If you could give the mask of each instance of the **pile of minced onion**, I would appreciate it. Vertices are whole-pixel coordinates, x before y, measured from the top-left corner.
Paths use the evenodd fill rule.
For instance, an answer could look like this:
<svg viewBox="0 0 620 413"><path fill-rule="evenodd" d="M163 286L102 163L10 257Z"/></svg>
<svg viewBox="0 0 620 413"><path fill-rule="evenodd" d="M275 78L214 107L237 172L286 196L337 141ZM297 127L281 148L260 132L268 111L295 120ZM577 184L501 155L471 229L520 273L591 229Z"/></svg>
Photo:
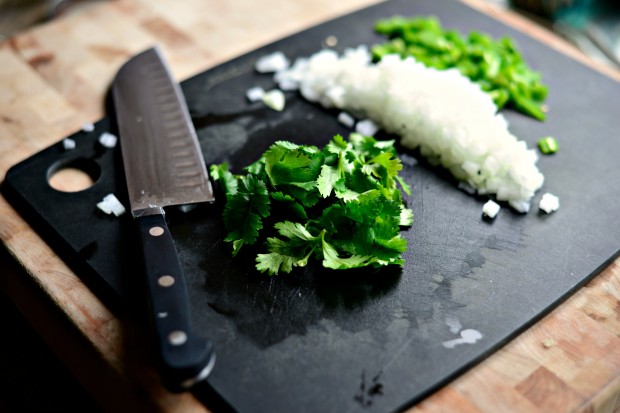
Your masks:
<svg viewBox="0 0 620 413"><path fill-rule="evenodd" d="M417 150L433 164L440 164L478 193L494 195L497 200L506 202L518 212L529 212L531 198L543 184L544 178L536 166L537 153L509 132L507 123L489 96L474 83L454 69L441 71L427 67L411 58L402 59L399 55L385 55L379 63L372 63L370 53L365 46L346 50L342 56L331 50L323 50L307 58L299 58L290 68L276 72L275 80L289 91L296 86L307 101L318 102L326 108L336 107L359 117L370 118L386 131L400 136L402 146Z"/></svg>

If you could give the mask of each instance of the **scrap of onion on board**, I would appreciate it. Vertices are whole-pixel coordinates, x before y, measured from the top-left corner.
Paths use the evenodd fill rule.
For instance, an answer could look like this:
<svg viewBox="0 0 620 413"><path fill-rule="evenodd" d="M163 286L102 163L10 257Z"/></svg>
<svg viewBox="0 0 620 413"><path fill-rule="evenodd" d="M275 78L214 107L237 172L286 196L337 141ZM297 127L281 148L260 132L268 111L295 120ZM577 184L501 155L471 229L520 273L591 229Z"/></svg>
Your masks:
<svg viewBox="0 0 620 413"><path fill-rule="evenodd" d="M524 213L529 211L532 198L545 179L536 166L537 153L509 132L506 120L497 110L492 98L477 85L455 69L441 70L426 67L411 57L403 59L398 55L385 55L378 64L372 63L370 53L364 45L354 49L348 49L341 55L332 50L323 50L307 58L299 58L289 69L276 73L275 80L280 83L296 83L302 95L309 101L316 102L328 108L338 108L359 117L369 117L386 131L400 136L403 147L416 149L434 165L441 165L449 170L456 178L470 186L479 194L494 195L497 200L506 202L517 211Z"/></svg>

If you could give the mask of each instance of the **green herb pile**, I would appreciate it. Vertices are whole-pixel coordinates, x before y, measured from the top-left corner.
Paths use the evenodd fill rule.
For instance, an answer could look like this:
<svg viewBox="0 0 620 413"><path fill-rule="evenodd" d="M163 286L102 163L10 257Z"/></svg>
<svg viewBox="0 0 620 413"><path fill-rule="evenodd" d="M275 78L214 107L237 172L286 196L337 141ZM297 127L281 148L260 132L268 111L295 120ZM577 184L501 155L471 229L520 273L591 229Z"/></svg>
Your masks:
<svg viewBox="0 0 620 413"><path fill-rule="evenodd" d="M381 141L354 133L346 140L338 134L321 150L313 146L304 146L285 141L277 141L258 160L244 169L245 174L233 175L226 164L210 166L210 172L225 194L226 200L223 216L227 234L225 240L232 243L233 256L237 254L244 245L263 244L266 251L256 256L256 269L274 275L281 271L288 273L296 266L304 267L312 256L322 261L323 266L332 269L345 269L369 266L377 267L392 264L403 265L402 253L407 249L407 240L400 235L400 227L412 225L413 212L405 207L399 186L409 195L411 190L398 174L402 165L396 154L393 141Z"/></svg>
<svg viewBox="0 0 620 413"><path fill-rule="evenodd" d="M439 69L457 68L461 73L480 85L481 89L490 94L499 109L509 105L522 112L539 120L545 120L545 114L542 107L547 94L547 88L541 81L541 74L529 68L510 38L504 37L496 41L487 35L479 32L472 32L465 38L457 32L444 30L438 20L432 17L424 18L408 18L396 16L391 18L378 21L374 30L390 38L388 42L373 47L372 51L374 60L380 60L383 55L396 53L404 57L411 56L427 66Z"/></svg>

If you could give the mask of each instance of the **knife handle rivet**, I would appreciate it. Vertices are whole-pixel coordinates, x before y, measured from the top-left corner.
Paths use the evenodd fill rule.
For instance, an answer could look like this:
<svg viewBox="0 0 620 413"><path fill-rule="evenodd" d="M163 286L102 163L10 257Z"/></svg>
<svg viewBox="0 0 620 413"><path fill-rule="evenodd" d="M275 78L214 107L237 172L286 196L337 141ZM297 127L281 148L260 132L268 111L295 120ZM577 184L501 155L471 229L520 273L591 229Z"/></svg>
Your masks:
<svg viewBox="0 0 620 413"><path fill-rule="evenodd" d="M168 287L172 286L175 282L175 278L169 275L164 275L158 278L158 284L162 287Z"/></svg>
<svg viewBox="0 0 620 413"><path fill-rule="evenodd" d="M176 331L171 332L168 337L169 343L175 346L179 346L183 344L187 341L187 335L184 331L178 330L174 330Z"/></svg>
<svg viewBox="0 0 620 413"><path fill-rule="evenodd" d="M164 229L162 227L156 226L149 229L149 234L152 236L160 236L164 233Z"/></svg>

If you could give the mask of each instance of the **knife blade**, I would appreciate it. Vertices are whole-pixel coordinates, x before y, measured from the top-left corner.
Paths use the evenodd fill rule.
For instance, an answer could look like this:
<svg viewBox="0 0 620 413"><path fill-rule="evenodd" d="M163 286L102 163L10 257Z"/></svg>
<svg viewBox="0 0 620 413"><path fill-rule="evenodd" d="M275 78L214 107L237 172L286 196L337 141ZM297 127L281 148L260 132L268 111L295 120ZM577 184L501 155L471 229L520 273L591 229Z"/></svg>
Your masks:
<svg viewBox="0 0 620 413"><path fill-rule="evenodd" d="M187 289L181 265L165 217L164 207L214 201L213 192L197 138L182 91L172 77L159 49L154 47L133 57L120 68L112 84L112 90L131 211L138 228L141 241L148 294L150 301L150 314L153 334L157 343L160 372L163 384L171 391L182 391L205 379L215 364L215 355L212 343L193 332Z"/></svg>

